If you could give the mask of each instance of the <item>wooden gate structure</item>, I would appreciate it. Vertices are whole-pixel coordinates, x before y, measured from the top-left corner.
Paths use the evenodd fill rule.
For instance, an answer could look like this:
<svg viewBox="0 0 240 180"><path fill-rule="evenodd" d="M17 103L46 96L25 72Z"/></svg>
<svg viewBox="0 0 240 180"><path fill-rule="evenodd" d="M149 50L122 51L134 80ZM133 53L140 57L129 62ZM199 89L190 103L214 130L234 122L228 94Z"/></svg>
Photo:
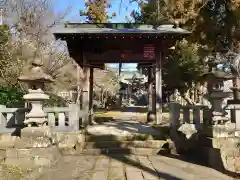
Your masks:
<svg viewBox="0 0 240 180"><path fill-rule="evenodd" d="M173 25L161 25L156 28L151 25L119 23L96 24L80 23L71 23L67 22L64 26L58 27L54 30L54 34L57 39L65 40L67 44L70 56L83 68L84 78L83 87L83 95L81 100L84 105L82 108L85 112L90 112L90 114L82 120L85 125L91 124L92 120L92 110L93 102L92 104L93 86L93 68L103 68L105 63L137 63L141 66L147 66L149 74L148 78L149 96L148 119L153 119L156 123L160 123L162 118L162 77L161 75L162 71L161 62L164 56L170 48L175 45L176 40L178 40L189 34L189 32Z"/></svg>

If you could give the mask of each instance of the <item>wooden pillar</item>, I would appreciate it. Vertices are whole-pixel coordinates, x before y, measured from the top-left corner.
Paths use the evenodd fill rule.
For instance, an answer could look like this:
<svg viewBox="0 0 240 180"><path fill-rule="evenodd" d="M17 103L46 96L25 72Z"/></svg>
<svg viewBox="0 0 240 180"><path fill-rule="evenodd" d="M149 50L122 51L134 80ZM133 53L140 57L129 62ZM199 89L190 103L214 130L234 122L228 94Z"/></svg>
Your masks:
<svg viewBox="0 0 240 180"><path fill-rule="evenodd" d="M77 93L76 102L75 100L76 104L78 104L80 109L82 109L81 98L82 100L81 96L82 96L80 85L80 74L81 70L80 66L77 66Z"/></svg>
<svg viewBox="0 0 240 180"><path fill-rule="evenodd" d="M155 82L156 88L155 88L156 90L156 124L160 124L162 121L162 57L161 59L162 55L160 51L159 54L159 58L156 59L156 74L155 72L156 84Z"/></svg>
<svg viewBox="0 0 240 180"><path fill-rule="evenodd" d="M93 122L93 77L94 79L93 75L94 69L93 67L90 67L90 71L89 84L89 124L92 124Z"/></svg>
<svg viewBox="0 0 240 180"><path fill-rule="evenodd" d="M132 93L131 90L131 86L132 85L128 84L128 102L130 106L131 102L131 97Z"/></svg>
<svg viewBox="0 0 240 180"><path fill-rule="evenodd" d="M156 93L156 69L154 66L152 69L152 79L153 83L152 94L152 106L153 112L154 122L156 119L156 100L157 102Z"/></svg>
<svg viewBox="0 0 240 180"><path fill-rule="evenodd" d="M119 96L118 105L120 109L122 107L123 93L123 88L121 83L120 82Z"/></svg>
<svg viewBox="0 0 240 180"><path fill-rule="evenodd" d="M90 80L90 68L88 64L87 65L87 61L84 56L83 54L83 74L84 76L83 81L83 85L82 83L83 87L82 100L82 109L84 112L84 117L82 119L82 124L85 128L86 127L89 125L89 105L90 103L89 98L89 94L90 90L89 92L90 83L89 78Z"/></svg>
<svg viewBox="0 0 240 180"><path fill-rule="evenodd" d="M154 93L153 85L154 81L153 80L153 69L152 67L148 67L148 108L147 121L150 122L154 121L154 111L153 107L154 109L153 105L154 99L153 99L154 94L153 91Z"/></svg>

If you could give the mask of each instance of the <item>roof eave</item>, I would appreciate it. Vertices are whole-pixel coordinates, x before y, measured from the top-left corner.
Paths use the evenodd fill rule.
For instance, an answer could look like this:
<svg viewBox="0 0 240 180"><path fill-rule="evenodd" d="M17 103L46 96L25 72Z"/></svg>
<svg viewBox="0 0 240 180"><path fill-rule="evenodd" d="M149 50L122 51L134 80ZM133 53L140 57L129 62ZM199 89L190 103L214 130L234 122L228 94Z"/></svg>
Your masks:
<svg viewBox="0 0 240 180"><path fill-rule="evenodd" d="M188 32L186 33L53 33L56 39L63 39L69 37L78 37L82 38L83 37L100 36L100 37L104 35L105 36L118 36L120 35L125 36L129 36L131 35L136 37L140 36L144 38L145 36L148 37L158 37L167 36L182 37L186 37L190 35L192 33Z"/></svg>
<svg viewBox="0 0 240 180"><path fill-rule="evenodd" d="M182 36L186 36L190 34L191 34L191 32L175 26L171 24L166 25L162 25L157 28L153 28L153 26L151 25L124 23L113 23L99 24L79 23L68 23L68 25L70 24L70 27L67 26L56 28L54 33L53 31L53 33L56 38L58 38L70 36L81 36L102 35L125 35L133 35L131 34L138 35L159 36L171 35Z"/></svg>

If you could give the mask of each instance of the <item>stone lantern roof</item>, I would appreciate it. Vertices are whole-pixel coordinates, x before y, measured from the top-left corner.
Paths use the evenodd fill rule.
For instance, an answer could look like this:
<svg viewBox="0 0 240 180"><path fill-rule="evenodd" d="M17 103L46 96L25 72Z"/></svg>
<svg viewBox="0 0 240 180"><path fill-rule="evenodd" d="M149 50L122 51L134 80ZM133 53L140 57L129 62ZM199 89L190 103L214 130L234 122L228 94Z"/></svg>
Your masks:
<svg viewBox="0 0 240 180"><path fill-rule="evenodd" d="M234 79L232 78L236 77L231 74L223 71L217 70L215 71L213 71L205 73L201 76L201 79L207 81L217 81L219 80L222 81L220 80L224 81Z"/></svg>
<svg viewBox="0 0 240 180"><path fill-rule="evenodd" d="M37 58L37 60L36 58L32 64L32 67L30 71L27 73L19 77L18 79L21 81L27 82L32 81L45 83L49 82L49 83L54 81L52 77L49 75L45 73L44 72L42 68L43 64L42 65L41 59Z"/></svg>

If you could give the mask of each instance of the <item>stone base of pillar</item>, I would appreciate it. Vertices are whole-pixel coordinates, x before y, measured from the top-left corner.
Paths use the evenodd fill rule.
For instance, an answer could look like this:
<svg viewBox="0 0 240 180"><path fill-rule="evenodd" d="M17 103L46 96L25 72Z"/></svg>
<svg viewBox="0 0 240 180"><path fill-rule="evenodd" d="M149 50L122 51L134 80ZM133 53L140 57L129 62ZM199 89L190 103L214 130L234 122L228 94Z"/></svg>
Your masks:
<svg viewBox="0 0 240 180"><path fill-rule="evenodd" d="M44 93L41 89L34 90L30 89L29 90L29 94L24 95L23 98L27 101L25 102L30 102L32 107L30 112L26 115L26 119L24 120L24 124L26 124L29 126L35 125L39 126L46 125L48 121L47 118L47 116L43 110L43 101L49 99L49 96L45 94Z"/></svg>
<svg viewBox="0 0 240 180"><path fill-rule="evenodd" d="M156 114L152 112L148 112L147 115L147 122L150 123L155 123L156 121Z"/></svg>
<svg viewBox="0 0 240 180"><path fill-rule="evenodd" d="M157 112L156 115L156 124L160 124L163 123L163 116L162 112Z"/></svg>

